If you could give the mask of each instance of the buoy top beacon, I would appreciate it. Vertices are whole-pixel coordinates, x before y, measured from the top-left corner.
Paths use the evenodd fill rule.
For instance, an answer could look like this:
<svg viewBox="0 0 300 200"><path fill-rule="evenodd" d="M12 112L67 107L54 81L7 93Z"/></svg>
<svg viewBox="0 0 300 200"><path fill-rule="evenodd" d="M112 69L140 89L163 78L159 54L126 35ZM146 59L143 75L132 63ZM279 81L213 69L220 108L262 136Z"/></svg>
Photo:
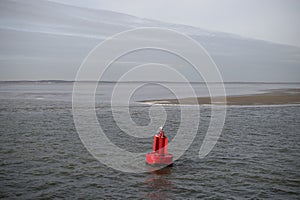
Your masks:
<svg viewBox="0 0 300 200"><path fill-rule="evenodd" d="M153 147L153 151L146 154L146 163L150 165L168 165L166 166L172 165L173 161L173 155L168 153L168 139L164 133L163 128L164 127L160 127L159 129L159 133L155 134L154 136Z"/></svg>

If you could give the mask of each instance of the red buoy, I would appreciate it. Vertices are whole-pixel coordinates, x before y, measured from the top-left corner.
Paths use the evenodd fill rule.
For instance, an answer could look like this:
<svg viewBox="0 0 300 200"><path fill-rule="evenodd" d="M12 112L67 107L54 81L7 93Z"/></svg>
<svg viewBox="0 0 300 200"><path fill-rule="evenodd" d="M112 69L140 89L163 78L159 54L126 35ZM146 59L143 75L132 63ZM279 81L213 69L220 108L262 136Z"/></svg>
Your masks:
<svg viewBox="0 0 300 200"><path fill-rule="evenodd" d="M153 150L152 152L146 154L146 160L147 164L154 165L172 165L173 161L173 155L168 153L168 139L165 135L162 127L160 127L160 130L158 134L154 135Z"/></svg>

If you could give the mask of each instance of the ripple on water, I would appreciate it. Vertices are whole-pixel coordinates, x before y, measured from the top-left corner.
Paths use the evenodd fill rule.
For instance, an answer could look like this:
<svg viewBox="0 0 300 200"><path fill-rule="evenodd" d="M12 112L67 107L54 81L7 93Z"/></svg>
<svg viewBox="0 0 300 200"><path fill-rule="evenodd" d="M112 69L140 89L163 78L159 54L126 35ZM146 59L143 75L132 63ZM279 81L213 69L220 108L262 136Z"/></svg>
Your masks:
<svg viewBox="0 0 300 200"><path fill-rule="evenodd" d="M92 199L96 198L119 199L129 198L172 199L190 199L197 198L228 199L253 198L298 199L300 194L299 152L300 106L276 107L229 107L224 129L220 139L211 153L203 159L199 159L198 152L209 123L210 111L208 107L201 108L201 118L198 135L190 148L174 165L168 172L160 173L126 174L109 168L95 160L83 146L75 130L70 103L65 102L29 100L2 101L0 105L0 152L0 197L29 199L38 198L77 198ZM172 140L180 119L172 107L167 107L174 117L167 120L165 130ZM103 120L104 126L112 132L111 136L116 144L121 144L131 151L136 151L132 146L130 140L124 140L113 135L114 125L108 120ZM135 114L135 120L144 124L148 119L146 106L137 105L130 108ZM150 151L152 140L146 140L139 144L139 148ZM101 107L108 112L103 112L102 118L109 118L109 107ZM145 113L137 116L138 112Z"/></svg>

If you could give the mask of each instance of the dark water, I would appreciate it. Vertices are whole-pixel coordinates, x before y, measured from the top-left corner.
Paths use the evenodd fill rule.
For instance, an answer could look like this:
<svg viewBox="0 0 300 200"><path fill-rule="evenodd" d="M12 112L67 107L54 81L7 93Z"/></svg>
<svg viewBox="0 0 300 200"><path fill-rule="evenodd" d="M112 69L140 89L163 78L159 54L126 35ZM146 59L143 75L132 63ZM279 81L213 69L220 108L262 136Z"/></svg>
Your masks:
<svg viewBox="0 0 300 200"><path fill-rule="evenodd" d="M207 157L199 159L198 154L203 137L203 133L207 130L210 117L210 107L201 107L201 117L198 134L193 143L183 156L175 162L174 166L161 171L138 174L132 174L120 172L105 166L92 157L82 144L77 133L73 122L69 86L51 86L52 90L45 91L43 86L11 86L2 86L0 110L0 197L10 199L62 198L103 199L192 199L196 198L219 199L300 199L300 106L228 107L225 125L221 136L217 144ZM110 119L109 107L105 105L97 109L98 118L105 127L113 142L126 150L135 151L136 145L143 150L151 149L152 138L133 141L120 137L121 133ZM168 114L168 118L165 128L166 133L172 139L172 132L179 122L180 110L175 106L165 106ZM147 125L149 106L134 104L130 107L135 123Z"/></svg>

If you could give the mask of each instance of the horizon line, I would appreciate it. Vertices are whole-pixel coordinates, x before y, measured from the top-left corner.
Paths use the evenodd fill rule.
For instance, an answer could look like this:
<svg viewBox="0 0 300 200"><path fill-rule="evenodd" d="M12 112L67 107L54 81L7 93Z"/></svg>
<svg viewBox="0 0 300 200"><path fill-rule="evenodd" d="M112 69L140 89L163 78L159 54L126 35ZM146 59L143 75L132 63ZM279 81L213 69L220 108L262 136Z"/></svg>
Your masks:
<svg viewBox="0 0 300 200"><path fill-rule="evenodd" d="M65 80L47 79L43 79L41 80L0 80L0 83L7 83L26 82L31 83L29 82L36 83L49 83L47 82L54 83L68 83L83 82L87 82L112 83L197 83L201 84L212 83L223 83L228 84L232 83L247 84L300 84L300 80L299 82L291 81L293 82L283 81L234 81L214 82L194 81L185 82L177 81L104 81L86 80L82 81L70 80Z"/></svg>

